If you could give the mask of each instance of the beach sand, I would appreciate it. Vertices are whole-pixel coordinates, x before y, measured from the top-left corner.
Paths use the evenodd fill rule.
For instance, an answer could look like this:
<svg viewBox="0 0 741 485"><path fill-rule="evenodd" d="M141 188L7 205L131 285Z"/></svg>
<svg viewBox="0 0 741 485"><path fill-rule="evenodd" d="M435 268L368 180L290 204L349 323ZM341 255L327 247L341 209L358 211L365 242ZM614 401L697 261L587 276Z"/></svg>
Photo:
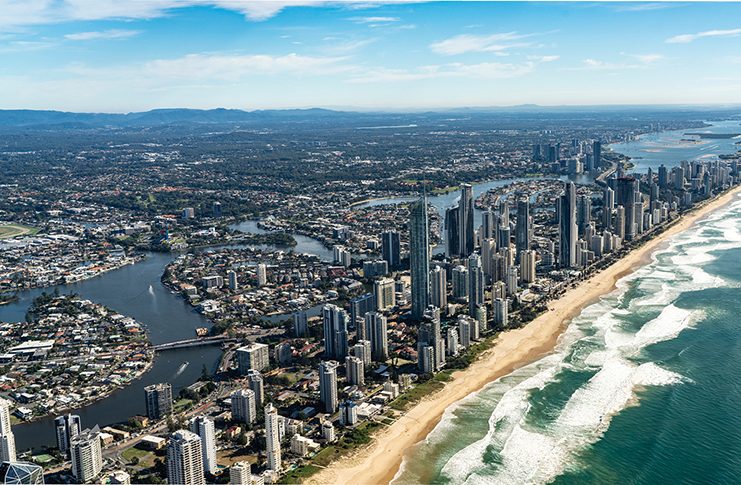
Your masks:
<svg viewBox="0 0 741 485"><path fill-rule="evenodd" d="M451 381L440 391L422 400L386 429L378 432L369 446L352 455L342 458L305 482L313 485L334 484L360 485L367 484L386 484L394 478L401 464L404 454L417 443L423 440L439 422L446 408L489 383L511 372L540 358L553 350L562 332L572 318L579 314L581 310L615 288L615 283L622 277L650 261L650 256L670 237L687 229L711 212L729 203L737 192L741 191L741 185L695 208L658 236L631 252L611 266L570 289L560 298L549 303L549 310L535 319L525 327L502 333L493 347L482 354L479 359L466 369L455 372Z"/></svg>

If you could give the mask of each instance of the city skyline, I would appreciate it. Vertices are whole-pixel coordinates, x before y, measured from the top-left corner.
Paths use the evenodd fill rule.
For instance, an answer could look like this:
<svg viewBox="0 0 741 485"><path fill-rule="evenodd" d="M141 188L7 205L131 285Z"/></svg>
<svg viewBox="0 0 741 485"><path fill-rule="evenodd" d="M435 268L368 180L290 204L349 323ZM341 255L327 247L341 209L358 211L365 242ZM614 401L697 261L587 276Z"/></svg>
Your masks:
<svg viewBox="0 0 741 485"><path fill-rule="evenodd" d="M5 62L0 80L6 87L0 101L2 108L55 109L71 111L126 112L168 107L261 109L317 107L368 110L403 110L522 105L702 104L741 103L741 58L734 49L741 32L738 4L716 4L712 10L696 3L623 3L417 2L211 1L67 2L2 2L5 15L0 20L0 58Z"/></svg>

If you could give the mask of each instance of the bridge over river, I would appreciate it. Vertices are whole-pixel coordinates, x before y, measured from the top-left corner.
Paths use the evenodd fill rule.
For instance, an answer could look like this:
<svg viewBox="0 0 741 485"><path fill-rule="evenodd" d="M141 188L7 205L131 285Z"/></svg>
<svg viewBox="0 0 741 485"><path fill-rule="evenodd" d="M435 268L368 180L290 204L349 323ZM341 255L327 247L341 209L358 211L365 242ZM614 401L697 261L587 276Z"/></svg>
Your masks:
<svg viewBox="0 0 741 485"><path fill-rule="evenodd" d="M185 348L221 344L227 342L234 342L236 339L221 335L219 336L214 336L199 338L181 340L152 346L152 349L158 352L163 351Z"/></svg>

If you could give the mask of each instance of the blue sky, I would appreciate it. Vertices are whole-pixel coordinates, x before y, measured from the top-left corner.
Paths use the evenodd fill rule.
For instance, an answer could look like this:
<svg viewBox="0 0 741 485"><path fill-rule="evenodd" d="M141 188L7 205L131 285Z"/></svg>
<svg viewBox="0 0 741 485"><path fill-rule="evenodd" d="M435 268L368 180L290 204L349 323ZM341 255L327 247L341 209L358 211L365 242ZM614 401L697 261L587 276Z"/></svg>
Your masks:
<svg viewBox="0 0 741 485"><path fill-rule="evenodd" d="M363 1L133 0L0 0L0 108L17 108L123 112L168 107L265 109L269 108L314 107L373 109L420 109L470 106L624 104L741 104L741 3L572 3Z"/></svg>

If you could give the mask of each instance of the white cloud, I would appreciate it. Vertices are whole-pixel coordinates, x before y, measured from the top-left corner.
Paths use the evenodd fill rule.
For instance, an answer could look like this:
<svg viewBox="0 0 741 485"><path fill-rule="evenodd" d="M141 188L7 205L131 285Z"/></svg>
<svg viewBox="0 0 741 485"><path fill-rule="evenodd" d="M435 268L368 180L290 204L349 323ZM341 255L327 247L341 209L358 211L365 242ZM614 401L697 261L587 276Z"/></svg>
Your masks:
<svg viewBox="0 0 741 485"><path fill-rule="evenodd" d="M741 36L741 28L736 29L718 30L712 30L691 34L683 34L674 36L666 40L667 43L689 43L701 38L714 37L734 37Z"/></svg>
<svg viewBox="0 0 741 485"><path fill-rule="evenodd" d="M521 47L529 44L511 42L528 37L535 34L518 34L516 31L482 36L478 35L461 34L435 43L430 45L431 50L436 53L449 56L463 54L473 52L488 52L504 54L506 50L516 47Z"/></svg>
<svg viewBox="0 0 741 485"><path fill-rule="evenodd" d="M658 10L668 8L672 5L667 2L649 3L636 2L632 4L616 5L614 8L615 11L626 12L638 12Z"/></svg>
<svg viewBox="0 0 741 485"><path fill-rule="evenodd" d="M293 53L283 56L259 55L192 54L174 59L164 59L147 62L144 66L144 71L149 75L161 78L230 80L235 81L245 78L251 75L266 75L287 73L312 75L337 73L349 68L340 64L346 57L320 57L304 56Z"/></svg>
<svg viewBox="0 0 741 485"><path fill-rule="evenodd" d="M486 62L477 64L454 63L424 66L414 69L399 69L377 68L358 73L348 81L352 83L366 83L412 81L441 78L497 79L512 78L527 75L535 70L537 63L533 62L517 63L504 63Z"/></svg>
<svg viewBox="0 0 741 485"><path fill-rule="evenodd" d="M528 56L528 59L533 61L542 62L552 62L556 61L560 59L560 55L554 55L536 56L530 55L532 56Z"/></svg>
<svg viewBox="0 0 741 485"><path fill-rule="evenodd" d="M356 23L363 24L384 24L398 22L401 20L399 17L394 17L372 16L366 17L353 17L351 20Z"/></svg>
<svg viewBox="0 0 741 485"><path fill-rule="evenodd" d="M592 58L583 59L581 67L569 68L569 70L590 70L615 71L637 69L643 69L647 68L652 64L664 59L664 56L659 54L628 54L623 52L621 55L636 60L633 62L619 62L605 61Z"/></svg>
<svg viewBox="0 0 741 485"><path fill-rule="evenodd" d="M74 33L65 35L65 39L77 41L115 39L126 39L137 35L141 33L141 31L135 30L111 29L110 30L100 31L94 31Z"/></svg>
<svg viewBox="0 0 741 485"><path fill-rule="evenodd" d="M659 54L638 54L634 55L628 55L638 60L643 63L648 64L656 62L664 59L664 56Z"/></svg>
<svg viewBox="0 0 741 485"><path fill-rule="evenodd" d="M13 29L27 25L54 24L78 20L131 19L146 19L160 17L175 9L197 6L209 6L239 12L251 21L261 21L273 17L288 7L339 6L347 8L366 8L383 4L413 3L421 0L388 0L368 2L360 0L219 0L40 0L0 0L0 29Z"/></svg>

